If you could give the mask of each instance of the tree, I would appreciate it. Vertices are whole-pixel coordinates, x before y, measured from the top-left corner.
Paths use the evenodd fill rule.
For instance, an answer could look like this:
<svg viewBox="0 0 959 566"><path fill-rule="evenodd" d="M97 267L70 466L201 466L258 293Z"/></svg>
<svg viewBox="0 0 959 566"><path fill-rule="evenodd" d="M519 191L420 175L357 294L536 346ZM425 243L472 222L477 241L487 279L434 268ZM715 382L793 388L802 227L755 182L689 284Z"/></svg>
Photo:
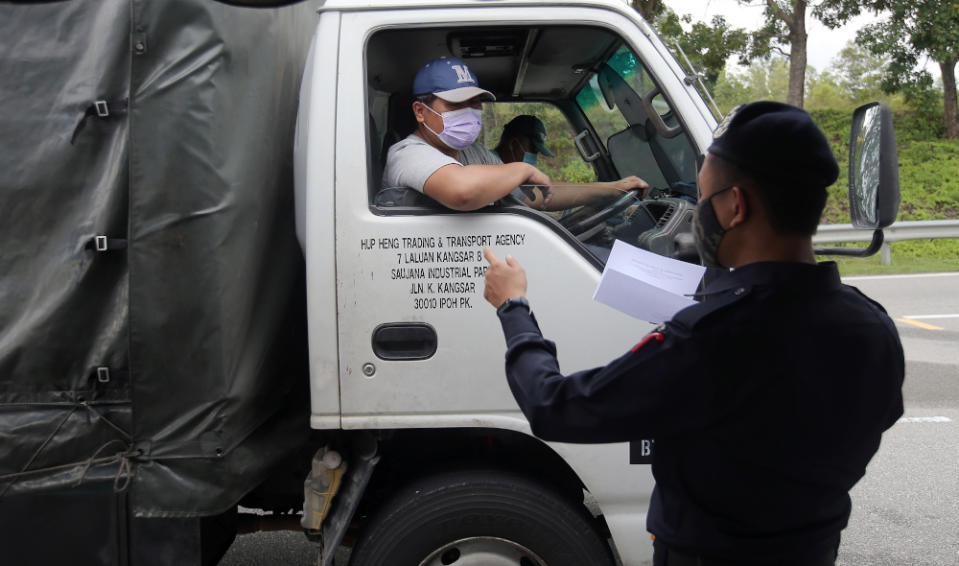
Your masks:
<svg viewBox="0 0 959 566"><path fill-rule="evenodd" d="M786 54L781 46L789 45L789 86L787 96L788 103L799 107L803 107L806 68L807 64L807 50L806 13L809 2L805 0L764 0L765 25L758 31L754 46L754 55L762 55L764 50L768 53L773 50ZM750 0L738 0L741 5L756 5Z"/></svg>
<svg viewBox="0 0 959 566"><path fill-rule="evenodd" d="M641 14L643 18L649 22L651 22L665 11L665 6L662 0L631 0L631 6Z"/></svg>
<svg viewBox="0 0 959 566"><path fill-rule="evenodd" d="M851 103L860 104L882 97L882 82L889 66L890 58L886 53L875 54L857 43L850 41L833 60L830 69L841 92Z"/></svg>
<svg viewBox="0 0 959 566"><path fill-rule="evenodd" d="M660 11L652 23L663 40L672 50L677 43L696 71L704 75L707 88L712 89L730 57L738 55L742 65L749 64L748 54L750 45L749 36L744 28L731 28L723 16L714 16L710 23L693 22L690 15L680 16L670 9L666 8ZM684 24L690 27L689 31L684 30Z"/></svg>
<svg viewBox="0 0 959 566"><path fill-rule="evenodd" d="M736 105L759 100L783 100L786 96L788 88L788 62L784 57L774 56L751 65L741 73L732 73L724 72L718 81L715 90L717 103L723 112L727 112Z"/></svg>
<svg viewBox="0 0 959 566"><path fill-rule="evenodd" d="M807 64L807 41L806 14L810 7L814 16L832 27L839 27L860 12L853 6L858 0L782 0L737 0L741 5L764 6L765 24L754 36L750 58L760 57L778 51L789 58L789 87L786 101L790 104L800 107L804 105ZM788 52L784 49L788 44Z"/></svg>
<svg viewBox="0 0 959 566"><path fill-rule="evenodd" d="M863 2L843 0L843 9L850 13L856 13L864 7L887 12L889 18L868 26L858 32L857 37L874 54L889 53L890 64L882 82L883 89L889 92L904 92L908 98L931 88L933 78L924 70L917 70L918 62L927 56L939 65L942 77L945 136L950 139L959 138L959 107L957 107L956 66L959 59L959 4L953 0L870 0Z"/></svg>
<svg viewBox="0 0 959 566"><path fill-rule="evenodd" d="M829 71L820 74L813 71L807 73L805 105L807 109L821 108L842 109L851 106L851 100L839 83L838 77Z"/></svg>

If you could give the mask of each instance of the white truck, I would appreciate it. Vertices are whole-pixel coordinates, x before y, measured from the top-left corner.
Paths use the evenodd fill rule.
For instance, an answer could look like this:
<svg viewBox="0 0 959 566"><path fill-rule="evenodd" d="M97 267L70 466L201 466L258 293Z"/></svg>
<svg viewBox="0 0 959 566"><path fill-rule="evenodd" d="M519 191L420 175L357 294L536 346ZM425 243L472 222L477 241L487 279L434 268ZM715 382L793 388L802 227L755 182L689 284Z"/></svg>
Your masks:
<svg viewBox="0 0 959 566"><path fill-rule="evenodd" d="M66 240L90 243L64 248L49 236L18 239L34 247L33 260L7 254L4 305L35 278L24 266L63 260L67 292L79 298L107 295L104 324L59 335L87 356L58 368L79 378L58 385L44 364L65 354L39 344L25 317L30 301L3 320L0 429L9 444L19 430L23 440L3 460L0 515L19 563L45 563L62 555L102 564L214 563L236 532L236 506L272 511L240 525L293 517L319 545L319 564L331 564L340 545L349 544L352 565L649 565L653 549L645 529L654 439L625 444L579 445L538 441L514 402L503 375L503 338L493 311L483 300L483 245L518 258L526 268L538 318L568 371L601 364L633 346L651 327L592 300L607 248L618 238L671 257L697 261L690 233L697 169L717 122L688 75L629 4L620 0L366 0L336 0L259 10L198 0L2 7L8 26L49 25L50 18L74 34L60 44L84 45L106 18L121 29L85 51L90 77L103 70L121 94L78 81L50 106L73 94L91 104L70 136L61 136L51 162L82 151L91 170L58 173L85 188L111 220L78 222ZM655 189L643 202L630 197L564 216L540 212L508 199L474 212L453 212L425 199L382 197L381 176L387 146L413 131L410 84L421 63L441 55L461 58L496 97L495 107L563 115L571 133L550 132L550 141L573 138L579 160L601 181L637 174ZM892 138L887 114L874 106L860 114L851 154L860 212L853 222L873 230L893 222L898 199L874 193L898 188L892 173L869 177ZM55 516L97 527L56 533L66 543L42 549L23 538ZM2 177L13 239L25 186L47 187L42 174L22 179ZM40 328L60 328L93 307L64 302ZM25 136L38 128L6 106L2 120ZM72 54L42 50L65 76L79 65ZM48 39L34 33L36 44L16 44L4 60L17 61ZM45 347L32 366L12 362ZM103 282L90 284L82 274L96 272ZM23 524L27 508L39 520ZM110 340L85 340L100 331Z"/></svg>

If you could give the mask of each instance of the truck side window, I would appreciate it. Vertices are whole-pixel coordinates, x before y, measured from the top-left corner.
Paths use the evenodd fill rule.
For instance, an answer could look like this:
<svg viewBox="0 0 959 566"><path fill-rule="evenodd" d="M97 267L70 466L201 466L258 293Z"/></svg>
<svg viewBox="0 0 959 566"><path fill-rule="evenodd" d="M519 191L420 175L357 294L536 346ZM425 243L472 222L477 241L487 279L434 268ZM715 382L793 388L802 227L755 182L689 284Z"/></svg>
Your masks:
<svg viewBox="0 0 959 566"><path fill-rule="evenodd" d="M375 33L369 41L366 57L371 165L369 193L372 213L387 215L418 215L451 212L419 192L404 187L381 188L382 171L389 145L406 137L416 126L410 107L412 80L422 61L394 57L416 45L424 61L431 57L452 56L463 59L477 75L482 86L497 94L497 101L484 105L484 130L478 142L490 151L495 150L504 126L515 116L531 114L546 126L545 146L556 156L547 158L542 152L513 151L508 160L516 160L525 153L537 153L537 166L553 179L552 200L546 204L534 188L522 194L522 187L500 202L501 206L482 209L476 212L502 212L526 215L545 222L583 253L602 263L617 238L667 256L697 260L691 233L691 213L696 201L696 151L656 81L625 41L610 29L587 25L388 29ZM640 177L655 189L640 203L630 189L640 184L630 177ZM523 201L544 212L524 209ZM676 241L688 239L689 247ZM555 198L563 190L567 198Z"/></svg>

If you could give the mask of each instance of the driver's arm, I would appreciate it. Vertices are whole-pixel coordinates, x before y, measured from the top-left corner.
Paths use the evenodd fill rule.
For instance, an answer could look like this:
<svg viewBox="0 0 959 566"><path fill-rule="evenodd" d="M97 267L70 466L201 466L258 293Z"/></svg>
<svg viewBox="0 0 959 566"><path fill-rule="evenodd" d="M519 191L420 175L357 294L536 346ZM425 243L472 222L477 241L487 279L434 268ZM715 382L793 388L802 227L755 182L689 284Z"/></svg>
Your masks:
<svg viewBox="0 0 959 566"><path fill-rule="evenodd" d="M521 184L535 184L546 185L550 183L549 177L536 168L526 163L518 162L502 165L473 165L459 166L451 164L437 169L425 182L423 192L427 195L448 207L453 209L466 211L479 209L505 196Z"/></svg>
<svg viewBox="0 0 959 566"><path fill-rule="evenodd" d="M538 195L537 201L527 201L528 206L552 211L557 210L564 210L584 205L591 205L604 203L619 197L631 190L640 191L642 197L650 186L643 180L634 176L631 176L612 182L600 182L577 184L572 184L567 187L555 186L551 188L551 197L544 208Z"/></svg>

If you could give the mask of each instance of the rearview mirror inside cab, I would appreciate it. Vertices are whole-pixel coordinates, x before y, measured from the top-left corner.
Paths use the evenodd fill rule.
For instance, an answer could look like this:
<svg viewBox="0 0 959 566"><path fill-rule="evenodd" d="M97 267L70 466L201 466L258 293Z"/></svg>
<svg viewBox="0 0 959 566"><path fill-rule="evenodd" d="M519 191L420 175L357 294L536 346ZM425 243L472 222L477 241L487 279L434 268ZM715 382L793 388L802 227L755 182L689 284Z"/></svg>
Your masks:
<svg viewBox="0 0 959 566"><path fill-rule="evenodd" d="M881 229L893 223L897 215L900 199L896 146L891 111L885 103L875 102L860 107L854 111L851 129L849 167L849 197L851 220L854 227L861 229Z"/></svg>

